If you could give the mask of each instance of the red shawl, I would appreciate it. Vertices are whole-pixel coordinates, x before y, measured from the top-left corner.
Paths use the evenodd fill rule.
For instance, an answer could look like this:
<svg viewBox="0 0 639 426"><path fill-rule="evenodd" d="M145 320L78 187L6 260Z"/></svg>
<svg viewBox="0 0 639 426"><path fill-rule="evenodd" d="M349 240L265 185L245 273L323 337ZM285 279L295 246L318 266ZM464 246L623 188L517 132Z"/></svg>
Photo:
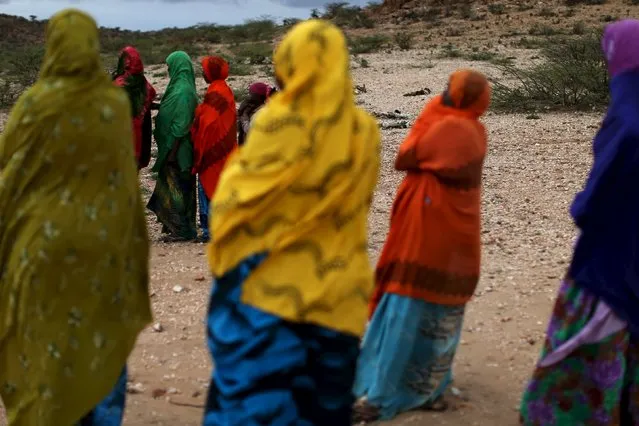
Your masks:
<svg viewBox="0 0 639 426"><path fill-rule="evenodd" d="M463 305L472 297L478 281L480 270L480 205L482 168L487 146L486 128L477 120L489 106L490 88L484 76L473 71L458 71L452 75L446 92L430 101L426 106L400 148L395 169L408 172L398 190L392 209L390 230L376 270L376 290L370 305L371 316L384 293L392 293L446 305Z"/></svg>
<svg viewBox="0 0 639 426"><path fill-rule="evenodd" d="M231 152L237 147L237 118L236 106L233 92L225 81L229 74L229 65L225 60L219 57L214 56L203 58L202 65L205 79L210 85L204 100L196 109L194 123L191 131L194 148L194 162L193 173L198 173L208 199L212 199L213 195L226 160Z"/></svg>
<svg viewBox="0 0 639 426"><path fill-rule="evenodd" d="M143 125L145 116L150 109L152 103L156 96L156 91L146 79L144 76L144 67L139 53L134 47L128 46L121 51L119 64L115 76L114 83L118 86L122 87L127 91L132 102L133 114L133 123L135 156L138 163L138 168L144 167L149 164L140 164L143 141Z"/></svg>

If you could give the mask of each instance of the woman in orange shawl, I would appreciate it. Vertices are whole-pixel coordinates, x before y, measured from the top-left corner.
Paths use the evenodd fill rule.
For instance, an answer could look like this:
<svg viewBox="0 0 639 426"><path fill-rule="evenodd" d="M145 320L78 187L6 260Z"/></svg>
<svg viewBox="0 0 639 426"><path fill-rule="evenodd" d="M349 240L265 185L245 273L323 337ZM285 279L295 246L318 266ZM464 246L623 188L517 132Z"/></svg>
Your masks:
<svg viewBox="0 0 639 426"><path fill-rule="evenodd" d="M390 231L376 270L376 291L370 305L371 321L363 342L354 391L359 400L355 407L355 421L389 419L402 412L419 408L441 410L447 407L441 397L452 380L451 366L460 337L465 305L473 295L480 273L480 203L482 168L487 146L486 130L479 119L489 106L490 88L485 76L477 72L462 70L452 74L446 91L428 103L400 148L395 164L396 170L408 172L399 188L392 210Z"/></svg>
<svg viewBox="0 0 639 426"><path fill-rule="evenodd" d="M209 85L204 101L196 109L192 131L192 138L194 146L194 163L192 172L199 175L198 194L200 213L200 226L202 230L202 237L205 242L209 240L208 222L209 203L212 198L227 157L237 146L237 114L233 91L226 82L229 74L229 64L222 58L218 56L211 56L203 59L202 64L204 78Z"/></svg>

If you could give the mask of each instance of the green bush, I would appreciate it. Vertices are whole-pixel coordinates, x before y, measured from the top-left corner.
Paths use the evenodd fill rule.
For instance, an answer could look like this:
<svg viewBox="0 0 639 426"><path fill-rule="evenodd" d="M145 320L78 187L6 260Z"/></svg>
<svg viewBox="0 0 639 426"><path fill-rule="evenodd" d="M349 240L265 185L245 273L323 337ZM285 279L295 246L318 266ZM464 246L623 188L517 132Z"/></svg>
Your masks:
<svg viewBox="0 0 639 426"><path fill-rule="evenodd" d="M366 36L355 38L350 40L350 47L351 53L356 54L360 54L371 53L379 51L385 47L388 42L388 37L381 35L375 35L371 36Z"/></svg>
<svg viewBox="0 0 639 426"><path fill-rule="evenodd" d="M585 110L595 107L604 107L608 101L608 75L604 59L600 47L600 34L590 33L575 39L560 39L546 45L542 50L542 62L531 68L523 69L507 64L498 66L506 79L515 81L514 85L507 83L495 82L493 90L493 106L497 109L511 111L531 111L561 109Z"/></svg>
<svg viewBox="0 0 639 426"><path fill-rule="evenodd" d="M488 10L491 14L500 15L504 14L506 10L506 8L504 4L498 3L492 3L488 5Z"/></svg>
<svg viewBox="0 0 639 426"><path fill-rule="evenodd" d="M231 50L234 55L236 60L251 65L260 65L270 63L273 52L273 48L271 44L265 43L250 43L248 44L243 44L231 47Z"/></svg>
<svg viewBox="0 0 639 426"><path fill-rule="evenodd" d="M325 11L321 16L321 18L333 21L337 25L341 27L356 28L374 28L374 22L367 14L365 10L357 6L352 6L345 2L327 3L324 7Z"/></svg>
<svg viewBox="0 0 639 426"><path fill-rule="evenodd" d="M412 34L404 32L397 32L394 36L394 40L397 46L402 50L409 50L412 48L413 42L413 38Z"/></svg>

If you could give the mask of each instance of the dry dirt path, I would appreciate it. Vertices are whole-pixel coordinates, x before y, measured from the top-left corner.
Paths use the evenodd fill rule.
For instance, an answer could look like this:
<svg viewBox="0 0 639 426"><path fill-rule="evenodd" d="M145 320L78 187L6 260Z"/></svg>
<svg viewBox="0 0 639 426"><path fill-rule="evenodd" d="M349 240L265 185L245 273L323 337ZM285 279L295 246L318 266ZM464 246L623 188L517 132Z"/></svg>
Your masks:
<svg viewBox="0 0 639 426"><path fill-rule="evenodd" d="M517 407L521 391L536 359L556 290L569 258L574 232L567 210L574 194L580 187L590 164L590 142L599 121L599 115L552 114L531 121L522 116L488 115L485 120L490 133L490 151L486 162L483 201L483 272L477 295L468 306L464 332L455 365L455 387L461 391L462 398L455 398L450 412L436 414L410 413L395 420L388 425L517 425ZM200 426L208 379L212 368L205 345L204 320L210 288L204 246L197 244L165 244L155 241L152 254L152 297L155 319L163 327L160 333L150 327L142 333L130 361L131 389L138 392L129 394L125 424L133 426L160 425ZM426 87L437 93L445 87L447 75L459 66L473 66L492 72L488 67L477 64L440 60L430 63L419 52L397 53L367 56L370 67L354 69L355 82L368 90L357 98L367 110L380 113L398 110L414 119L427 97L403 97L404 93ZM370 217L370 260L375 261L387 233L389 212L395 190L402 177L391 168L395 153L406 129L383 131L383 162L377 193ZM151 224L152 234L157 237L156 224Z"/></svg>

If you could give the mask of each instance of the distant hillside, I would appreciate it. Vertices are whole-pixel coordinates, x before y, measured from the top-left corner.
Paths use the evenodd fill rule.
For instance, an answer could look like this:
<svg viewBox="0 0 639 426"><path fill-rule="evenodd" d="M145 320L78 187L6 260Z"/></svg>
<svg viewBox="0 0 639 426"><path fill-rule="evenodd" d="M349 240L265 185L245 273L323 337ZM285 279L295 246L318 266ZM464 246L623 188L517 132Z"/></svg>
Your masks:
<svg viewBox="0 0 639 426"><path fill-rule="evenodd" d="M639 0L524 0L520 1L458 0L385 0L381 3L371 3L363 8L343 2L329 3L321 10L313 10L311 17L330 20L345 30L352 55L359 55L385 50L421 48L438 53L442 57L462 57L473 60L501 63L508 59L506 51L510 49L542 49L572 38L584 36L610 22L623 17L639 16ZM146 65L161 64L172 51L185 49L194 59L205 54L219 54L225 56L231 64L231 73L238 76L253 74L256 67L262 67L261 74L272 74L271 59L273 47L284 32L299 20L288 18L279 23L269 19L255 19L236 26L200 25L182 29L172 28L150 32L130 31L117 28L101 28L100 34L105 66L110 70L114 68L118 51L126 45L133 45L139 50ZM11 105L22 90L35 82L42 57L46 22L0 14L0 54L3 59L0 63L0 109ZM367 65L365 58L358 58L362 67Z"/></svg>

